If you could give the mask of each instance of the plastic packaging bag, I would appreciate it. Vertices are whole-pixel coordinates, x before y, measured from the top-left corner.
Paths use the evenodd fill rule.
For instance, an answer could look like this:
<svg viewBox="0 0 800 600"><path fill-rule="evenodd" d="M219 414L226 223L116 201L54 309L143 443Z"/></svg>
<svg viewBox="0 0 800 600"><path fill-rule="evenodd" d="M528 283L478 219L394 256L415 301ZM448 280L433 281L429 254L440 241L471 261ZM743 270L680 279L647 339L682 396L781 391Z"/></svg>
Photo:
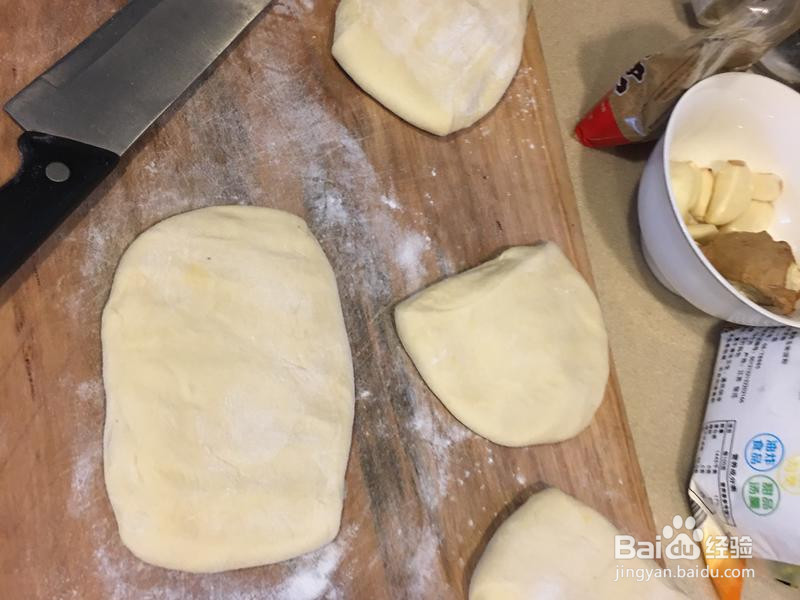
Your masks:
<svg viewBox="0 0 800 600"><path fill-rule="evenodd" d="M800 566L800 330L786 327L772 328L741 327L727 330L722 334L706 412L689 489L694 513L703 529L720 530L735 540L746 539L754 557ZM799 569L784 564L781 579L791 583Z"/></svg>
<svg viewBox="0 0 800 600"><path fill-rule="evenodd" d="M604 147L644 141L657 136L667 119L669 112L683 92L702 79L723 71L746 70L768 51L800 28L800 3L796 0L747 0L732 11L715 27L694 36L667 51L644 58L623 74L616 84L576 127L575 134L581 143L590 147Z"/></svg>
<svg viewBox="0 0 800 600"><path fill-rule="evenodd" d="M691 0L693 11L698 22L703 26L710 27L718 24L722 18L739 4L743 0Z"/></svg>

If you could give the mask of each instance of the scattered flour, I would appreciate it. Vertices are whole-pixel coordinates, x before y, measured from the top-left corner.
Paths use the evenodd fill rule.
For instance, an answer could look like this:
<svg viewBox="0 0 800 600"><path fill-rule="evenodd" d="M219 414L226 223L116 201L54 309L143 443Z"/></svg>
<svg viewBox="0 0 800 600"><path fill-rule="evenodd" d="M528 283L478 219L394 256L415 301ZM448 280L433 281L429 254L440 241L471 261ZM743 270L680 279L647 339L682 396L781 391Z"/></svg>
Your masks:
<svg viewBox="0 0 800 600"><path fill-rule="evenodd" d="M509 95L513 98L515 106L514 109L514 116L518 119L535 118L536 114L537 104L536 98L529 93L515 92ZM532 86L536 86L538 82L534 74L532 67L526 66L519 69L515 77L516 80L524 80L528 83L523 87L527 90L530 90ZM535 145L529 143L529 148L534 149Z"/></svg>
<svg viewBox="0 0 800 600"><path fill-rule="evenodd" d="M427 526L411 534L414 544L414 551L408 562L407 569L408 577L407 579L410 583L407 597L411 600L426 600L431 597L431 587L438 575L437 566L440 541L436 533Z"/></svg>
<svg viewBox="0 0 800 600"><path fill-rule="evenodd" d="M447 495L452 478L451 469L451 457L454 451L454 447L471 437L471 433L463 426L454 422L445 422L438 414L433 406L424 400L419 398L416 392L411 391L414 399L413 418L406 424L429 448L432 456L427 469L420 469L419 473L421 490L424 502L433 510L437 510L441 502Z"/></svg>
<svg viewBox="0 0 800 600"><path fill-rule="evenodd" d="M396 199L390 196L382 195L380 198L380 202L385 205L389 207L391 210L395 211L400 210L400 206Z"/></svg>
<svg viewBox="0 0 800 600"><path fill-rule="evenodd" d="M102 224L91 224L86 233L86 257L81 266L81 274L83 278L91 280L99 275L108 260L110 260L110 255L108 248L110 239L108 235L108 229L106 225Z"/></svg>
<svg viewBox="0 0 800 600"><path fill-rule="evenodd" d="M238 576L238 572L198 575L157 569L140 562L116 544L97 544L92 557L98 572L102 574L105 584L105 599L110 600L185 600L189 598L212 600L344 600L333 583L338 570L343 577L352 578L352 563L342 567L343 558L357 532L357 526L353 525L343 530L331 544L287 563L289 573L281 583L273 587L268 585L255 573L246 579ZM100 540L107 535L108 527L114 524L98 523L91 527L93 537ZM151 571L158 571L160 583L155 585L144 585L139 582Z"/></svg>
<svg viewBox="0 0 800 600"><path fill-rule="evenodd" d="M97 501L100 488L97 484L96 478L98 477L101 463L101 447L98 443L82 448L73 465L70 486L70 493L67 505L68 513L75 518L79 518L84 514L91 503Z"/></svg>
<svg viewBox="0 0 800 600"><path fill-rule="evenodd" d="M346 225L350 224L351 216L347 208L344 206L342 197L338 191L330 191L323 196L319 208L322 212L321 217L330 225Z"/></svg>
<svg viewBox="0 0 800 600"><path fill-rule="evenodd" d="M320 166L316 171L309 166L306 199L309 223L324 247L332 247L333 251L328 253L336 271L346 300L353 300L366 292L376 304L384 305L392 303L393 294L385 267L392 264L402 276L406 287L400 295L415 290L428 274L423 258L431 248L431 238L425 234L403 228L386 212L358 209L358 194L337 185L329 179ZM391 196L381 195L381 204L393 203L397 205L397 200ZM376 182L367 180L368 185L376 185Z"/></svg>
<svg viewBox="0 0 800 600"><path fill-rule="evenodd" d="M402 271L407 282L416 287L421 281L426 272L424 268L422 259L425 254L431 247L431 237L415 232L410 232L400 238L396 256L396 263Z"/></svg>
<svg viewBox="0 0 800 600"><path fill-rule="evenodd" d="M74 378L67 375L58 382L62 392L70 397L71 415L66 415L74 424L71 429L73 458L70 476L70 490L66 506L67 513L74 518L83 518L89 513L91 508L102 499L102 483L100 475L102 464L102 435L101 431L103 408L103 388L100 379L94 378L76 382Z"/></svg>
<svg viewBox="0 0 800 600"><path fill-rule="evenodd" d="M93 379L80 382L77 386L75 391L79 401L82 403L94 404L96 406L102 406L103 396L103 389L101 381L98 379Z"/></svg>
<svg viewBox="0 0 800 600"><path fill-rule="evenodd" d="M295 17L303 14L309 12L314 9L315 4L315 0L294 0L284 1L280 0L274 2L272 9L271 9L273 13Z"/></svg>
<svg viewBox="0 0 800 600"><path fill-rule="evenodd" d="M357 526L351 526L341 533L336 541L311 554L296 559L292 574L272 593L269 600L316 600L324 596L332 600L340 598L340 594L333 587L332 576L339 567L348 544L357 532Z"/></svg>

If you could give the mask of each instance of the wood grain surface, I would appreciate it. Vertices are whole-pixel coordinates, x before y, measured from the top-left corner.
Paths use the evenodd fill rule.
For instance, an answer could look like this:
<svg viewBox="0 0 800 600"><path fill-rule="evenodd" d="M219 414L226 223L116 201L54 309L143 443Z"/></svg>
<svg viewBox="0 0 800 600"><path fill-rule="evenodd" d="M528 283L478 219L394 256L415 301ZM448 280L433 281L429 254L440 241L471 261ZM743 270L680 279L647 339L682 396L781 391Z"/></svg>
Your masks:
<svg viewBox="0 0 800 600"><path fill-rule="evenodd" d="M551 239L591 278L533 16L529 25L522 68L499 107L474 127L446 138L433 137L404 123L360 91L337 66L330 55L334 0L277 0L165 117L135 145L117 170L0 292L0 597L18 599L264 598L273 600L419 598L465 598L470 575L486 542L501 521L533 492L552 484L594 506L622 529L644 539L653 539L652 520L614 375L593 424L577 438L561 444L512 450L494 445L464 429L426 388L399 344L391 318L393 304L427 284L491 258L507 246ZM167 571L141 563L121 545L102 479L103 396L98 325L117 261L128 244L143 230L163 218L193 208L222 203L245 203L281 208L306 217L336 269L355 363L356 415L342 529L338 539L324 550L278 565L204 576ZM0 99L9 98L114 13L123 0L0 2ZM17 161L14 142L19 130L5 116L0 126L0 170L9 175Z"/></svg>

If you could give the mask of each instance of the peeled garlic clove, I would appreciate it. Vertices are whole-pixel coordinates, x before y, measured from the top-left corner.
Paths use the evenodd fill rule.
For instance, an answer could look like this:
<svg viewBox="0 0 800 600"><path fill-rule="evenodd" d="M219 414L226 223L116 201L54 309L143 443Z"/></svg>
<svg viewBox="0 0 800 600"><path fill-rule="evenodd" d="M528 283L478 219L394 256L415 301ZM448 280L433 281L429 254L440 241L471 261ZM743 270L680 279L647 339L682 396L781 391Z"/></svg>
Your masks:
<svg viewBox="0 0 800 600"><path fill-rule="evenodd" d="M752 199L764 202L774 202L781 194L783 190L783 181L779 176L773 173L754 173L752 176L752 190L751 195Z"/></svg>
<svg viewBox="0 0 800 600"><path fill-rule="evenodd" d="M751 232L755 233L768 230L773 221L774 215L774 208L771 203L758 201L751 201L749 206L741 215L731 222L720 228L723 233L734 232Z"/></svg>
<svg viewBox="0 0 800 600"><path fill-rule="evenodd" d="M705 217L712 196L714 184L714 175L711 169L704 168L700 170L700 189L695 203L690 212L695 219L702 221Z"/></svg>
<svg viewBox="0 0 800 600"><path fill-rule="evenodd" d="M687 229L694 240L699 243L704 243L710 240L718 234L719 232L718 228L714 225L710 224L698 224L694 225L688 225Z"/></svg>
<svg viewBox="0 0 800 600"><path fill-rule="evenodd" d="M742 162L740 161L734 161L716 160L711 163L710 167L715 177L723 168L724 168L731 162Z"/></svg>
<svg viewBox="0 0 800 600"><path fill-rule="evenodd" d="M752 174L748 167L740 161L729 161L718 172L715 181L712 195L705 218L706 222L718 225L724 225L733 221L748 209L751 201L752 183Z"/></svg>
<svg viewBox="0 0 800 600"><path fill-rule="evenodd" d="M700 192L701 184L701 177L700 168L689 162L682 162L672 161L670 164L670 177L673 195L677 207L684 220L697 201Z"/></svg>

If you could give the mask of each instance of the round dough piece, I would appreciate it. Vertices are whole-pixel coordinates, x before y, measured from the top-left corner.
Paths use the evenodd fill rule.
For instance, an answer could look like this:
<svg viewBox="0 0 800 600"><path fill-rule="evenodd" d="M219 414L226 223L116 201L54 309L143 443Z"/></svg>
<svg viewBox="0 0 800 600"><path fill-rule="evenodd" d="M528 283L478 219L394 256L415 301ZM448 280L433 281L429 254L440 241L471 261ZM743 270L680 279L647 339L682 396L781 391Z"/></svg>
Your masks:
<svg viewBox="0 0 800 600"><path fill-rule="evenodd" d="M489 112L503 96L520 64L530 0L342 0L337 11L332 53L334 57L359 86L400 117L416 126L438 135L444 135L471 125Z"/></svg>
<svg viewBox="0 0 800 600"><path fill-rule="evenodd" d="M351 357L334 275L323 251L302 220L290 214L265 208L224 206L198 210L169 218L145 232L128 248L120 262L102 320L103 365L106 402L104 465L106 484L123 543L142 560L163 567L195 572L214 572L281 561L318 548L334 538L339 529L344 493L344 477L352 433L354 394Z"/></svg>
<svg viewBox="0 0 800 600"><path fill-rule="evenodd" d="M505 521L492 536L472 575L469 591L469 600L565 600L584 599L607 600L679 600L687 597L671 587L663 580L656 578L639 582L634 578L617 576L617 565L633 569L656 569L659 565L653 561L634 559L616 561L614 557L615 537L620 532L600 514L557 489L551 488L534 495Z"/></svg>
<svg viewBox="0 0 800 600"><path fill-rule="evenodd" d="M536 246L511 248L492 261L431 286L398 305L394 314L400 339L426 383L453 414L470 429L496 443L511 447L554 442L573 437L588 425L602 400L609 372L607 338L599 306L591 289L555 244L547 243Z"/></svg>

